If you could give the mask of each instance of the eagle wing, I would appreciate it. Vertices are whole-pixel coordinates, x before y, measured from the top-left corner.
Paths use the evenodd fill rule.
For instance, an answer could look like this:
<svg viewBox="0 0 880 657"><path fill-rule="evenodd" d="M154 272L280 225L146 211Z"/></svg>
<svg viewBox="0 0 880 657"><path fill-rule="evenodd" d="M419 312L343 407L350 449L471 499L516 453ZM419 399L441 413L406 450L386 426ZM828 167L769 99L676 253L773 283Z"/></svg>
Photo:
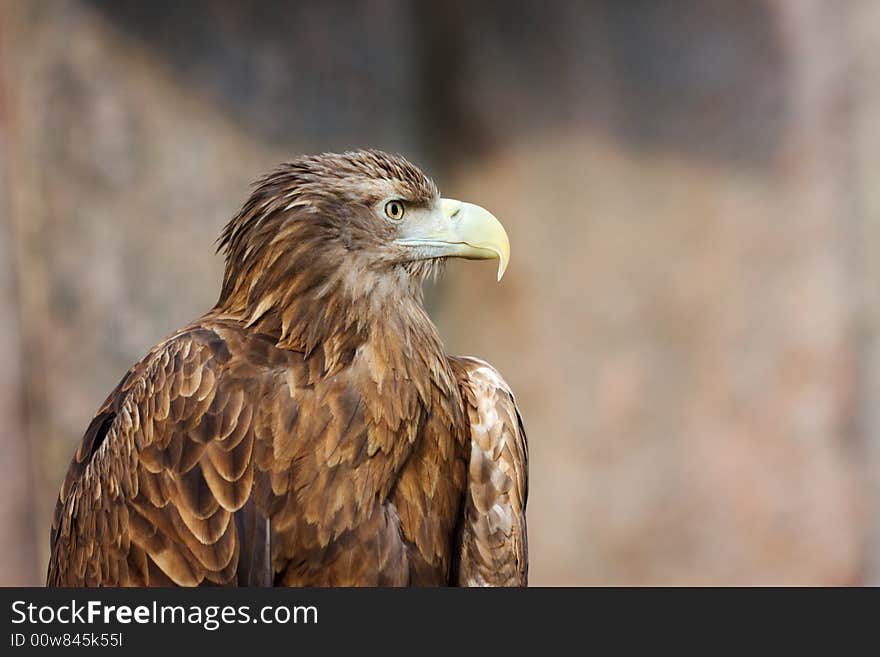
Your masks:
<svg viewBox="0 0 880 657"><path fill-rule="evenodd" d="M297 585L406 584L410 569L397 514L374 490L379 486L391 487L383 459L370 455L398 449L397 460L405 461L411 441L395 441L396 431L383 419L368 425L362 397L348 376L325 376L322 358L276 348L274 339L219 320L186 329L158 345L124 377L93 419L70 466L57 502L51 533L51 553L47 579L48 586Z"/></svg>
<svg viewBox="0 0 880 657"><path fill-rule="evenodd" d="M498 372L490 365L476 358L449 358L457 378L469 421L471 448L468 476L461 527L457 582L459 586L526 586L528 570L526 511L528 483L528 452L526 436L513 394Z"/></svg>
<svg viewBox="0 0 880 657"><path fill-rule="evenodd" d="M268 567L263 546L242 544L266 539L265 525L247 506L254 478L254 409L244 402L249 380L246 371L231 376L230 371L248 365L233 362L224 340L211 330L198 328L180 334L159 345L124 377L93 419L72 462L58 498L51 531L51 553L47 581L50 586L88 586L111 585L157 586L235 583L236 578L245 577L243 584L264 583ZM240 569L238 555L248 553L248 562Z"/></svg>

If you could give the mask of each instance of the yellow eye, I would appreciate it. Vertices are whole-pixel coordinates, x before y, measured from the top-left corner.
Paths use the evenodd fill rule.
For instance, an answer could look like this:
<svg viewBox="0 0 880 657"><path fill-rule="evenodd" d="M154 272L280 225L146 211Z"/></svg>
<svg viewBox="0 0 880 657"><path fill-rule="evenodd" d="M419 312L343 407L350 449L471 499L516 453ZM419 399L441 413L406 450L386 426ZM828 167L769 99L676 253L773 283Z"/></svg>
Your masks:
<svg viewBox="0 0 880 657"><path fill-rule="evenodd" d="M393 200L386 203L384 209L386 216L393 221L399 221L403 218L405 210L403 203L397 200Z"/></svg>

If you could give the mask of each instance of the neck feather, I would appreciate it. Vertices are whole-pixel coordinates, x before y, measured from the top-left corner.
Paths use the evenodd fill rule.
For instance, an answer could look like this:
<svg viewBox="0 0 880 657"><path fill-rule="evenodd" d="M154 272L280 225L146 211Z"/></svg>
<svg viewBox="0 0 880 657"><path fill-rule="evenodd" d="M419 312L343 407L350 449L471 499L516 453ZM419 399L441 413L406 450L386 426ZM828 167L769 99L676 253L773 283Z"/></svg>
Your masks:
<svg viewBox="0 0 880 657"><path fill-rule="evenodd" d="M420 282L402 268L378 273L358 264L357 258L334 253L344 265L332 269L320 266L320 262L328 260L326 252L322 258L313 258L310 268L298 267L295 259L289 256L252 266L262 274L250 282L244 277L233 284L227 284L214 310L218 314L235 317L249 327L274 338L278 347L302 352L308 357L321 356L323 373L333 373L350 362L359 348L367 342L394 368L404 372L410 369L418 354L443 358L442 345L434 325L423 308Z"/></svg>

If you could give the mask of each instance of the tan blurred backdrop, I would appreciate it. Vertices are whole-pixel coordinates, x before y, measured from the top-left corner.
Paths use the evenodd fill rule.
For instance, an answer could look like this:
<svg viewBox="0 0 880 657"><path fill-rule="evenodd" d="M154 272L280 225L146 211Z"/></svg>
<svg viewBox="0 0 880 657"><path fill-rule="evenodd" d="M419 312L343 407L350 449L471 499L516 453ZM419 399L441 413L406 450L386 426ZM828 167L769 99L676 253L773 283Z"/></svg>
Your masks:
<svg viewBox="0 0 880 657"><path fill-rule="evenodd" d="M432 174L445 194L486 205L508 226L514 259L501 286L494 283L491 266L456 261L429 295L431 311L451 352L480 355L498 366L516 391L530 437L531 475L529 519L532 584L880 584L880 9L873 0L465 2L268 3L3 0L0 4L0 584L39 584L44 578L51 510L68 461L93 413L127 368L161 337L212 306L223 266L212 243L260 173L299 153L373 146L404 153Z"/></svg>

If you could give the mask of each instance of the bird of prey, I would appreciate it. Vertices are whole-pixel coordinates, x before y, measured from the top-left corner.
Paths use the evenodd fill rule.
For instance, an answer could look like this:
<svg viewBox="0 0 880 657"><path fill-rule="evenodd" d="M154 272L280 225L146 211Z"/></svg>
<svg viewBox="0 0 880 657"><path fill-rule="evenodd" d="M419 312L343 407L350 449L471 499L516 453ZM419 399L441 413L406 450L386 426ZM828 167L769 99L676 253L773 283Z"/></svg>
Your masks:
<svg viewBox="0 0 880 657"><path fill-rule="evenodd" d="M478 359L445 355L438 333L422 306L422 282L449 258L497 259L499 280L509 261L509 242L500 222L480 206L440 197L434 183L406 159L374 150L301 157L265 176L219 238L226 262L220 299L208 313L164 339L126 373L90 423L63 482L52 523L49 586L525 586L527 582L527 446L523 426L510 388L492 366Z"/></svg>

